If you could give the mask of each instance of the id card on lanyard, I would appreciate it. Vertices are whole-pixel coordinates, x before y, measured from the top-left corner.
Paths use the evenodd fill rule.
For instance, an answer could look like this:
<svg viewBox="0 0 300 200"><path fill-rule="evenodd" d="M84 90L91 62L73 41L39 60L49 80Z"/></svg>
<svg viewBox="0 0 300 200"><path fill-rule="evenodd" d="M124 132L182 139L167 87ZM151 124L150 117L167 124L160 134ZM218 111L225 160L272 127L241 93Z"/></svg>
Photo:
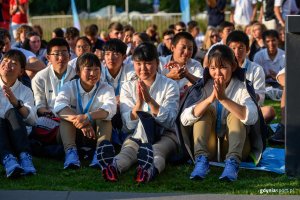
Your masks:
<svg viewBox="0 0 300 200"><path fill-rule="evenodd" d="M105 76L106 80L110 86L111 85L114 89L115 93L115 96L119 96L120 95L120 91L121 77L123 69L123 65L122 67L119 79L118 78L118 83L116 88L114 88L114 84L112 84L109 82L108 73L109 73L107 67L105 69Z"/></svg>
<svg viewBox="0 0 300 200"><path fill-rule="evenodd" d="M98 91L99 83L98 81L97 84L97 85L92 95L92 99L91 97L87 104L85 108L83 108L82 100L80 94L79 86L80 82L79 83L80 79L79 78L76 82L77 92L77 99L79 106L79 107L81 114L84 114L88 112L91 106L92 102L93 102L96 95L97 89Z"/></svg>

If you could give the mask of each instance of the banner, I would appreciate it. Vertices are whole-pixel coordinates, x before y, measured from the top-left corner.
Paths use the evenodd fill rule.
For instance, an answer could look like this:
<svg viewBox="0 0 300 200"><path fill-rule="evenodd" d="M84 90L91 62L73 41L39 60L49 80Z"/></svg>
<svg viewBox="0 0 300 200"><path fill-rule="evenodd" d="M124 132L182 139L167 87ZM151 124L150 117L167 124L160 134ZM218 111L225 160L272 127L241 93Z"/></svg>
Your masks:
<svg viewBox="0 0 300 200"><path fill-rule="evenodd" d="M71 0L71 5L73 20L73 26L76 27L80 32L80 23L79 18L76 7L75 2L74 0Z"/></svg>
<svg viewBox="0 0 300 200"><path fill-rule="evenodd" d="M182 20L186 25L190 20L190 7L189 0L180 0L180 7L182 15L181 21Z"/></svg>

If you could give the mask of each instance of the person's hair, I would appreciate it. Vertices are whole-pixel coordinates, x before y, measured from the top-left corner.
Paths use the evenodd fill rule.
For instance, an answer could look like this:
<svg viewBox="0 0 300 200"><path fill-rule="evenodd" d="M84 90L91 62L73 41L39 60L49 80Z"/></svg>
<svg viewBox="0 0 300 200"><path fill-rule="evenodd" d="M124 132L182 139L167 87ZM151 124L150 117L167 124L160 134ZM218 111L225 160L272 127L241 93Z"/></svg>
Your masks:
<svg viewBox="0 0 300 200"><path fill-rule="evenodd" d="M211 37L212 33L214 33L219 34L218 30L214 27L209 27L206 32L204 38L203 42L202 47L204 50L208 50L213 44L212 45Z"/></svg>
<svg viewBox="0 0 300 200"><path fill-rule="evenodd" d="M143 32L136 32L132 35L134 36L138 36L142 41L143 42L151 42L151 40L148 34L147 34Z"/></svg>
<svg viewBox="0 0 300 200"><path fill-rule="evenodd" d="M218 27L219 32L222 32L225 28L230 27L234 27L234 24L230 22L226 21L223 21Z"/></svg>
<svg viewBox="0 0 300 200"><path fill-rule="evenodd" d="M36 32L32 31L28 33L27 32L26 38L22 46L24 49L31 51L30 44L29 45L30 41L30 37L34 36L38 36L40 39L41 40L41 36ZM41 41L41 46L40 48L45 48L45 45L44 47Z"/></svg>
<svg viewBox="0 0 300 200"><path fill-rule="evenodd" d="M76 62L76 72L78 73L85 67L91 67L96 66L100 68L100 72L101 70L101 63L99 59L95 54L91 53L85 53L78 57L78 58Z"/></svg>
<svg viewBox="0 0 300 200"><path fill-rule="evenodd" d="M71 39L78 37L79 37L80 33L78 29L75 27L68 27L66 30L65 34L65 38L73 38Z"/></svg>
<svg viewBox="0 0 300 200"><path fill-rule="evenodd" d="M114 31L112 30L123 31L123 25L121 23L117 22L111 22L113 23L109 24L108 29L109 32Z"/></svg>
<svg viewBox="0 0 300 200"><path fill-rule="evenodd" d="M0 40L3 41L5 41L3 40L7 37L11 42L11 36L8 30L3 28L0 28Z"/></svg>
<svg viewBox="0 0 300 200"><path fill-rule="evenodd" d="M262 33L266 31L267 29L265 25L259 22L256 22L252 24L252 31L250 32L254 32L253 31L254 26L260 26L261 27L261 31Z"/></svg>
<svg viewBox="0 0 300 200"><path fill-rule="evenodd" d="M63 46L67 47L68 52L70 53L70 47L67 41L63 38L54 38L50 40L47 46L47 54L50 54L53 47L56 46Z"/></svg>
<svg viewBox="0 0 300 200"><path fill-rule="evenodd" d="M64 38L62 37L64 37L64 33L63 29L58 27L59 28L56 28L52 31L55 33L56 37Z"/></svg>
<svg viewBox="0 0 300 200"><path fill-rule="evenodd" d="M178 42L182 39L185 39L191 41L193 44L193 46L195 42L193 36L188 32L180 32L176 34L175 34L174 38L172 40L172 45L175 46L176 46Z"/></svg>
<svg viewBox="0 0 300 200"><path fill-rule="evenodd" d="M238 62L237 61L234 53L231 48L225 45L215 45L210 51L208 55L208 66L210 66L212 62L213 61L214 61L220 66L224 66L224 62L228 64L233 67L234 66L238 66Z"/></svg>
<svg viewBox="0 0 300 200"><path fill-rule="evenodd" d="M123 29L124 32L131 31L133 34L135 32L135 28L134 30L133 26L132 26L128 24L124 26Z"/></svg>
<svg viewBox="0 0 300 200"><path fill-rule="evenodd" d="M22 32L25 32L25 37L27 33L33 31L33 28L31 26L23 24L23 25L20 26L17 30L16 37L16 41L20 42L21 40L20 41L20 36Z"/></svg>
<svg viewBox="0 0 300 200"><path fill-rule="evenodd" d="M192 29L198 26L198 22L197 22L193 20L192 20L188 22L187 27L187 31L190 32L192 31Z"/></svg>
<svg viewBox="0 0 300 200"><path fill-rule="evenodd" d="M121 53L122 55L126 55L127 45L122 41L118 39L111 39L106 42L105 43L103 47L103 50L106 51L111 51Z"/></svg>
<svg viewBox="0 0 300 200"><path fill-rule="evenodd" d="M171 24L168 26L168 30L169 29L174 31L175 27L175 24Z"/></svg>
<svg viewBox="0 0 300 200"><path fill-rule="evenodd" d="M40 36L41 40L43 37L43 30L41 26L39 25L33 25L32 27L34 32L37 32Z"/></svg>
<svg viewBox="0 0 300 200"><path fill-rule="evenodd" d="M277 30L267 30L263 32L262 35L263 40L265 41L267 37L274 37L278 39L279 41L279 34Z"/></svg>
<svg viewBox="0 0 300 200"><path fill-rule="evenodd" d="M186 24L184 22L180 21L176 23L174 27L175 29L176 26L180 26L186 28Z"/></svg>
<svg viewBox="0 0 300 200"><path fill-rule="evenodd" d="M159 62L159 58L156 46L153 44L148 42L144 42L142 43L136 47L133 53L132 58L133 61L150 61L157 60L155 61Z"/></svg>
<svg viewBox="0 0 300 200"><path fill-rule="evenodd" d="M85 35L90 36L96 36L97 35L99 30L97 25L96 24L92 24L88 26L85 28Z"/></svg>
<svg viewBox="0 0 300 200"><path fill-rule="evenodd" d="M162 37L163 37L167 35L174 35L174 33L175 35L174 30L168 29L164 31L162 35Z"/></svg>
<svg viewBox="0 0 300 200"><path fill-rule="evenodd" d="M92 45L90 41L86 36L81 36L83 37L80 37L77 39L75 44L76 44L81 40L82 40L89 45L90 49L92 49Z"/></svg>
<svg viewBox="0 0 300 200"><path fill-rule="evenodd" d="M236 30L237 31L232 31L228 36L226 40L226 45L228 46L233 42L238 42L243 43L246 47L248 50L249 46L249 38L246 33L242 31Z"/></svg>
<svg viewBox="0 0 300 200"><path fill-rule="evenodd" d="M21 67L21 69L25 69L26 63L26 58L24 54L20 51L15 49L12 49L8 51L3 55L2 59L6 58L17 61L20 63Z"/></svg>

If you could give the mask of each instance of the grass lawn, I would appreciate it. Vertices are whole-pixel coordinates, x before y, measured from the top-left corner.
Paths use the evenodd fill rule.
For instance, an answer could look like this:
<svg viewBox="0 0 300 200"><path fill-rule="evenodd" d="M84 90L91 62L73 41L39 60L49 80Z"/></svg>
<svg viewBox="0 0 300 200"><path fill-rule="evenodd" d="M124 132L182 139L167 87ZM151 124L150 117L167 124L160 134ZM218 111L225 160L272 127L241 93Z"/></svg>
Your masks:
<svg viewBox="0 0 300 200"><path fill-rule="evenodd" d="M224 168L212 167L207 179L203 181L193 181L189 180L189 176L194 167L188 164L182 165L174 165L168 164L164 172L158 176L155 180L147 184L139 185L134 182L134 175L135 169L133 168L128 172L120 176L120 180L116 183L105 182L101 175L100 170L92 169L88 167L89 161L82 161L82 168L78 170L63 170L63 161L44 158L33 158L38 174L34 176L24 177L17 179L9 179L5 178L4 170L1 166L0 172L1 176L0 181L0 189L7 190L57 190L88 191L107 191L130 192L169 192L208 193L245 194L267 194L265 189L276 191L268 194L300 194L300 186L299 179L290 178L285 175L280 175L273 173L241 169L239 173L239 180L233 183L221 182L217 180ZM279 112L280 103L276 102L267 101L267 105L274 105L278 114ZM276 121L281 120L276 118Z"/></svg>

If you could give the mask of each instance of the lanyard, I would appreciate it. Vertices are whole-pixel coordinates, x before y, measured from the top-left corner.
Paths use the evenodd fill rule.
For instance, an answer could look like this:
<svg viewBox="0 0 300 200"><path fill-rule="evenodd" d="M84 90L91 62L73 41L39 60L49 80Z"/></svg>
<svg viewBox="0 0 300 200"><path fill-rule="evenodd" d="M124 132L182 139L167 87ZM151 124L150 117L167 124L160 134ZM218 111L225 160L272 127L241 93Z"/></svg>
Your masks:
<svg viewBox="0 0 300 200"><path fill-rule="evenodd" d="M61 89L64 84L64 82L66 77L67 69L63 74L59 84L57 86L57 93L59 93Z"/></svg>
<svg viewBox="0 0 300 200"><path fill-rule="evenodd" d="M81 113L83 114L87 113L96 95L95 95L99 86L99 81L97 82L97 86L94 91L92 95L92 97L88 102L88 103L85 108L84 110L83 108L82 101L81 99L79 87L79 83L80 79L79 78L76 82L77 92L77 97L80 110Z"/></svg>
<svg viewBox="0 0 300 200"><path fill-rule="evenodd" d="M223 107L221 103L217 100L216 102L217 102L216 108L217 112L216 126L215 129L217 136L221 135L221 131L222 119L221 120L222 115L222 111Z"/></svg>
<svg viewBox="0 0 300 200"><path fill-rule="evenodd" d="M120 92L121 77L123 69L123 65L122 67L122 71L121 69L120 77L119 77L117 86L114 90L115 92L115 96L119 96ZM108 73L108 69L106 67L105 70L105 76L106 80L108 83L109 84L114 88L114 84L111 84L109 81L107 73Z"/></svg>

